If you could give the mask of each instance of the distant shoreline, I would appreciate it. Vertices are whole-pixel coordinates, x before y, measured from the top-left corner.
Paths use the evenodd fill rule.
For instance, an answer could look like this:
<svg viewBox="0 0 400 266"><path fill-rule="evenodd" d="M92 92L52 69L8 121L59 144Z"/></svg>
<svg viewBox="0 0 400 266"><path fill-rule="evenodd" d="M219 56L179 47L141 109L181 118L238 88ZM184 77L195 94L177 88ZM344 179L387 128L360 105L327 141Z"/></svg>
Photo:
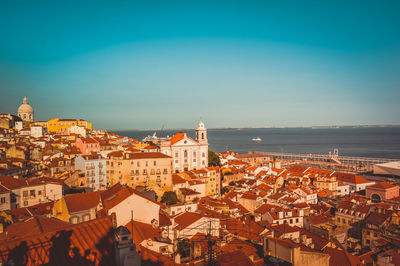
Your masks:
<svg viewBox="0 0 400 266"><path fill-rule="evenodd" d="M282 127L266 127L268 126L262 127L222 127L206 128L209 130L230 130L235 129L233 130L252 129L327 129L350 128L372 128L395 127L400 127L400 125L398 124L391 124L387 125L347 125L341 126L337 125L331 126L316 126ZM112 132L116 131L120 132L129 131L168 131L177 130L175 131L184 130L195 130L195 128L166 128L162 129L158 128L159 129L114 129L106 130Z"/></svg>

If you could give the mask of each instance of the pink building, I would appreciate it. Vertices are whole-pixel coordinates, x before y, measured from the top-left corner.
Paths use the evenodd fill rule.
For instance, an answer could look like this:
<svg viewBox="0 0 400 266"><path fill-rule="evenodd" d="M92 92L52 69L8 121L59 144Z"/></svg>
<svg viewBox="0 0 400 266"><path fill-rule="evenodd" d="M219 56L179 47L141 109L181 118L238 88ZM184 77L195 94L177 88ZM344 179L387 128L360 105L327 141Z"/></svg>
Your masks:
<svg viewBox="0 0 400 266"><path fill-rule="evenodd" d="M373 201L378 202L382 200L388 200L399 196L399 186L390 183L384 182L380 182L382 183L378 183L366 187L366 196L367 198L371 198Z"/></svg>
<svg viewBox="0 0 400 266"><path fill-rule="evenodd" d="M90 137L86 138L78 138L76 141L76 147L80 149L81 153L84 155L89 155L93 152L100 152L101 149L100 146L99 142L95 139Z"/></svg>

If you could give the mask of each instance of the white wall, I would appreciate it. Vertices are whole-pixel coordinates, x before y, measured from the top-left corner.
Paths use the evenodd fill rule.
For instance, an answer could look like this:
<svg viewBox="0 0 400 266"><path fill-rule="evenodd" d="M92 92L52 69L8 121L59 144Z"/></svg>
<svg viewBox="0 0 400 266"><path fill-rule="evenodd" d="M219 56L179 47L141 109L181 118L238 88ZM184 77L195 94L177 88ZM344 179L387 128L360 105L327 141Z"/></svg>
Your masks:
<svg viewBox="0 0 400 266"><path fill-rule="evenodd" d="M159 223L159 212L160 206L157 204L141 196L133 194L127 198L117 205L109 210L108 213L109 215L115 212L116 214L117 226L123 225L124 226L131 221L131 211L133 211L133 220L147 224L151 224L151 222L154 218Z"/></svg>
<svg viewBox="0 0 400 266"><path fill-rule="evenodd" d="M62 194L62 186L61 184L51 183L46 183L45 186L45 196L48 202L49 201L53 201L61 199L63 195Z"/></svg>

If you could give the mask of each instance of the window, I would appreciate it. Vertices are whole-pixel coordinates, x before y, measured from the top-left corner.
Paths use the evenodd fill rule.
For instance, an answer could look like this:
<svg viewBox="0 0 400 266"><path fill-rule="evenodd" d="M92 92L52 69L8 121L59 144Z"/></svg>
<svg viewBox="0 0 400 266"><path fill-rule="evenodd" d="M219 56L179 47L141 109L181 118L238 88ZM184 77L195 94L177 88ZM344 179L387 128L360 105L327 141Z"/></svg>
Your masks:
<svg viewBox="0 0 400 266"><path fill-rule="evenodd" d="M175 152L175 157L178 157L179 155L179 153L177 152Z"/></svg>
<svg viewBox="0 0 400 266"><path fill-rule="evenodd" d="M370 240L367 239L366 242L366 244L370 244Z"/></svg>
<svg viewBox="0 0 400 266"><path fill-rule="evenodd" d="M0 204L5 204L6 202L6 197L2 197L1 199L0 197Z"/></svg>
<svg viewBox="0 0 400 266"><path fill-rule="evenodd" d="M202 155L203 159L205 157L205 153L203 151Z"/></svg>
<svg viewBox="0 0 400 266"><path fill-rule="evenodd" d="M71 217L70 219L70 223L75 224L77 224L79 221L79 217Z"/></svg>
<svg viewBox="0 0 400 266"><path fill-rule="evenodd" d="M87 214L83 216L83 221L89 221L90 219L90 214Z"/></svg>
<svg viewBox="0 0 400 266"><path fill-rule="evenodd" d="M155 174L155 170L153 169L151 169L151 175L154 175Z"/></svg>
<svg viewBox="0 0 400 266"><path fill-rule="evenodd" d="M167 168L164 168L163 173L163 174L167 174L168 173Z"/></svg>
<svg viewBox="0 0 400 266"><path fill-rule="evenodd" d="M26 198L28 197L28 191L23 191L23 197Z"/></svg>
<svg viewBox="0 0 400 266"><path fill-rule="evenodd" d="M374 237L377 237L377 233L374 233Z"/></svg>
<svg viewBox="0 0 400 266"><path fill-rule="evenodd" d="M157 162L155 161L154 160L153 165L156 166Z"/></svg>
<svg viewBox="0 0 400 266"><path fill-rule="evenodd" d="M140 162L138 160L137 165L137 167L140 167Z"/></svg>
<svg viewBox="0 0 400 266"><path fill-rule="evenodd" d="M145 166L148 167L148 161L145 161Z"/></svg>
<svg viewBox="0 0 400 266"><path fill-rule="evenodd" d="M29 205L28 204L28 201L24 201L23 204L25 206Z"/></svg>
<svg viewBox="0 0 400 266"><path fill-rule="evenodd" d="M35 193L36 195L35 190L30 190L30 197L35 197L36 196Z"/></svg>

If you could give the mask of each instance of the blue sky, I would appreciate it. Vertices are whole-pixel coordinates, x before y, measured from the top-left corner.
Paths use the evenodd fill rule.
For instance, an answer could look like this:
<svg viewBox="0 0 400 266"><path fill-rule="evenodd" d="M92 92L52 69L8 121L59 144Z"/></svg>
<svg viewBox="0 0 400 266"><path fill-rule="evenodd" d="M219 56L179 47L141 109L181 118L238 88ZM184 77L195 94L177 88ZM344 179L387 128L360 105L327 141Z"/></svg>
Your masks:
<svg viewBox="0 0 400 266"><path fill-rule="evenodd" d="M345 125L354 124L400 124L400 1L265 1L10 1L1 1L0 7L0 113L14 113L25 95L35 110L35 118L42 120L54 117L87 119L93 122L96 128L117 129L172 128L194 127L201 117L208 127Z"/></svg>

